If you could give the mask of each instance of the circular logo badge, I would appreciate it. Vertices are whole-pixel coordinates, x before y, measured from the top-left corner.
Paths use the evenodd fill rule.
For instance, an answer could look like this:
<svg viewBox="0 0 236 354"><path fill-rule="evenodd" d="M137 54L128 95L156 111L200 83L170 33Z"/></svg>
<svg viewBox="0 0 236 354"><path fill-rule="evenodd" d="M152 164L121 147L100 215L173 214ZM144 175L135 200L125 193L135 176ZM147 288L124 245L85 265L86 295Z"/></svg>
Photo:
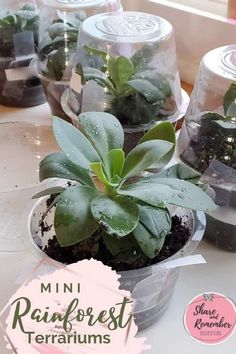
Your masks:
<svg viewBox="0 0 236 354"><path fill-rule="evenodd" d="M184 316L184 323L186 331L195 339L204 344L212 345L220 343L228 339L233 333L236 326L236 307L232 300L219 293L208 293L203 294L196 297L188 304Z"/></svg>

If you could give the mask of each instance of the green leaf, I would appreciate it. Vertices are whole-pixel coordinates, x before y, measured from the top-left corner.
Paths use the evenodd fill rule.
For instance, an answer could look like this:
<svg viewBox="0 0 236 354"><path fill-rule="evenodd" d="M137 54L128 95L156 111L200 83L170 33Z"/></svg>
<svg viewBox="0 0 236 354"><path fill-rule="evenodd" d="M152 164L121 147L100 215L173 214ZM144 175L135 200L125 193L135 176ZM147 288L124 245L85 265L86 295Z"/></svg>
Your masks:
<svg viewBox="0 0 236 354"><path fill-rule="evenodd" d="M54 187L48 188L38 193L31 198L34 199L35 199L54 194L60 194L64 192L66 188L64 187L57 186L59 187Z"/></svg>
<svg viewBox="0 0 236 354"><path fill-rule="evenodd" d="M176 164L168 168L163 170L157 174L155 176L159 178L177 178L189 181L190 182L196 184L199 180L201 177L201 173L190 167L181 162L181 163Z"/></svg>
<svg viewBox="0 0 236 354"><path fill-rule="evenodd" d="M109 73L113 81L118 85L119 85L127 81L133 73L134 68L133 65L132 61L130 61L127 57L123 56L120 56L116 58L111 58L108 65Z"/></svg>
<svg viewBox="0 0 236 354"><path fill-rule="evenodd" d="M101 182L106 185L110 185L110 184L104 172L103 164L100 162L96 162L98 163L94 163L90 164L90 166L92 170L98 178L100 182Z"/></svg>
<svg viewBox="0 0 236 354"><path fill-rule="evenodd" d="M112 149L114 150L110 150L108 154L108 159L110 171L111 178L115 177L116 176L121 176L123 170L125 159L125 155L123 150L121 149Z"/></svg>
<svg viewBox="0 0 236 354"><path fill-rule="evenodd" d="M131 232L137 225L139 218L139 208L135 203L130 200L123 198L119 196L113 197L104 196L99 196L92 201L91 206L91 210L94 218L104 231L114 237L120 238L125 236Z"/></svg>
<svg viewBox="0 0 236 354"><path fill-rule="evenodd" d="M138 249L138 245L135 239L132 234L125 236L120 239L114 237L104 232L103 231L102 236L105 244L107 248L111 253L114 257L122 253L126 253L127 252L131 253Z"/></svg>
<svg viewBox="0 0 236 354"><path fill-rule="evenodd" d="M216 209L216 206L214 202L202 189L187 181L182 180L173 178L160 178L147 178L143 179L143 181L147 180L149 185L150 182L152 187L154 183L162 184L164 189L164 187L169 187L171 190L170 194L166 196L169 200L169 204L191 209L193 210L212 211Z"/></svg>
<svg viewBox="0 0 236 354"><path fill-rule="evenodd" d="M162 248L165 242L165 237L161 238L155 238L140 222L137 227L133 232L134 236L143 252L148 258L152 259L156 257Z"/></svg>
<svg viewBox="0 0 236 354"><path fill-rule="evenodd" d="M169 156L168 154L173 147L173 144L169 142L161 140L151 140L142 143L138 145L128 154L126 158L122 175L122 178L127 178L139 175L143 171L149 168L153 165L161 167L166 164L167 161L169 161ZM165 159L166 156L166 161Z"/></svg>
<svg viewBox="0 0 236 354"><path fill-rule="evenodd" d="M158 209L151 206L146 205L144 206L140 206L140 220L138 225L133 233L140 247L146 256L152 259L159 253L161 249L164 244L166 235L170 232L172 223L169 211L166 209Z"/></svg>
<svg viewBox="0 0 236 354"><path fill-rule="evenodd" d="M229 117L236 117L236 98L228 108L226 115L227 119Z"/></svg>
<svg viewBox="0 0 236 354"><path fill-rule="evenodd" d="M161 91L150 82L146 80L142 79L134 79L127 82L127 85L131 87L137 92L143 96L144 96L146 100L150 103L154 103L161 102L164 100L164 96ZM153 120L155 118L154 116Z"/></svg>
<svg viewBox="0 0 236 354"><path fill-rule="evenodd" d="M124 133L121 125L119 121L112 114L101 112L86 112L79 115L79 122L82 132L83 132L106 165L107 165L107 160L108 152L113 149L119 149L123 147L124 141Z"/></svg>
<svg viewBox="0 0 236 354"><path fill-rule="evenodd" d="M215 121L215 125L216 124L222 128L224 129L231 130L235 130L236 128L236 122L224 121Z"/></svg>
<svg viewBox="0 0 236 354"><path fill-rule="evenodd" d="M90 163L96 162L100 162L100 158L98 154L95 150L92 145L86 137L76 128L70 124L60 118L54 117L53 121L53 125L54 135L56 139L58 144L64 153L65 153L66 157L83 169L88 170L90 169Z"/></svg>
<svg viewBox="0 0 236 354"><path fill-rule="evenodd" d="M131 58L131 62L132 60L135 70L135 72L140 71L147 67L147 64L151 62L154 56L155 55L159 45L159 42L158 44L154 43L156 44L147 44L142 47L142 48L135 52L135 53Z"/></svg>
<svg viewBox="0 0 236 354"><path fill-rule="evenodd" d="M40 163L40 169L39 173L40 181L42 181L48 178L61 178L69 180L74 180L89 186L94 187L94 184L89 174L86 170L82 169L71 161L66 156L63 152L56 152L58 153L53 153L45 157Z"/></svg>
<svg viewBox="0 0 236 354"><path fill-rule="evenodd" d="M142 201L153 206L163 208L167 206L170 200L171 190L171 188L162 184L157 183L153 182L153 183L149 182L151 183L134 183L123 188L118 190L118 194L124 196L128 196Z"/></svg>
<svg viewBox="0 0 236 354"><path fill-rule="evenodd" d="M98 229L98 225L93 218L90 209L91 202L97 195L96 190L86 186L82 186L78 187L74 187L68 188L65 192L61 194L59 202L57 203L54 220L54 224L57 238L61 246L68 246L73 245L89 237Z"/></svg>
<svg viewBox="0 0 236 354"><path fill-rule="evenodd" d="M141 139L138 144L140 144L146 141L153 140L163 140L168 141L174 144L176 143L175 130L173 126L170 122L160 122L150 129Z"/></svg>
<svg viewBox="0 0 236 354"><path fill-rule="evenodd" d="M136 79L142 79L146 80L150 82L161 91L164 97L170 97L172 94L172 90L170 85L167 79L164 75L160 74L158 70L156 69L149 69L144 71L136 73L133 78Z"/></svg>
<svg viewBox="0 0 236 354"><path fill-rule="evenodd" d="M183 180L172 178L167 178L150 177L146 178L143 178L137 183L128 186L117 191L121 195L130 196L136 198L156 207L164 207L170 204L194 210L201 210L206 211L215 210L216 206L212 199L203 191L198 187L191 183Z"/></svg>
<svg viewBox="0 0 236 354"><path fill-rule="evenodd" d="M93 48L87 45L83 46L83 49L90 55L97 56L101 58L105 61L106 61L107 56L107 52Z"/></svg>
<svg viewBox="0 0 236 354"><path fill-rule="evenodd" d="M98 83L101 87L105 88L106 86L109 90L113 91L114 89L112 82L109 79L106 74L101 71L98 69L90 67L84 67L83 70L83 74L86 81L93 80ZM79 70L78 64L75 71L81 75L79 71L81 71L81 67Z"/></svg>
<svg viewBox="0 0 236 354"><path fill-rule="evenodd" d="M236 83L233 83L229 88L226 93L224 97L224 112L226 116L227 114L227 112L232 103L236 100Z"/></svg>
<svg viewBox="0 0 236 354"><path fill-rule="evenodd" d="M139 142L138 144L142 143L146 141L157 139L168 141L174 144L173 147L169 152L164 158L164 164L167 164L172 158L175 150L176 138L175 134L175 130L173 126L170 122L161 122L157 124L146 133ZM150 168L156 168L155 164ZM159 165L161 161L160 160Z"/></svg>

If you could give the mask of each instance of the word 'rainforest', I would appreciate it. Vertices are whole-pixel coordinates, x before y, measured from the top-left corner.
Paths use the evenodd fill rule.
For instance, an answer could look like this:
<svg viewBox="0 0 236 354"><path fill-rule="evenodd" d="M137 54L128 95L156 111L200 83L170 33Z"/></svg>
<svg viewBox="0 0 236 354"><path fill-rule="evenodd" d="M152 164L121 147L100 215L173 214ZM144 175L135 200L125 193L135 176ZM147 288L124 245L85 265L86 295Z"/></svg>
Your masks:
<svg viewBox="0 0 236 354"><path fill-rule="evenodd" d="M79 308L79 298L74 298L62 313L56 312L50 313L50 308L46 307L44 311L38 308L32 309L31 301L26 297L19 297L12 302L10 306L14 306L14 313L12 323L12 329L20 329L23 333L28 335L28 342L31 343L33 339L37 343L48 343L49 341L52 343L71 343L71 342L80 344L101 343L107 344L111 341L109 335L89 334L91 335L77 334L73 329L73 325L80 323L85 323L90 327L91 327L98 323L105 324L108 330L113 331L119 328L126 328L132 319L132 314L127 312L127 305L132 303L132 300L125 297L122 302L116 304L107 310L103 310L96 314L92 307L89 307L85 309ZM32 322L31 323L31 332L25 328L25 322L29 323L30 320L37 323L41 322L46 324L55 323L55 328L59 328L66 333L62 334L37 334L32 331Z"/></svg>

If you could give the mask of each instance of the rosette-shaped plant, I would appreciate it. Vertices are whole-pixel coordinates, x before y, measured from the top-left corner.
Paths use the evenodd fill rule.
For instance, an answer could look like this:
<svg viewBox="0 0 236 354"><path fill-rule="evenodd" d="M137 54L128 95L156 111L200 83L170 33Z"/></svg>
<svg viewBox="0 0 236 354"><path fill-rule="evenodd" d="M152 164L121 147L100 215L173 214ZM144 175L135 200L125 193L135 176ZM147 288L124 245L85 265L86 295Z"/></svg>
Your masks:
<svg viewBox="0 0 236 354"><path fill-rule="evenodd" d="M166 235L171 231L171 216L168 207L172 205L195 210L215 210L215 204L205 192L194 184L199 178L199 174L184 165L177 165L158 174L145 177L144 171L153 167L161 169L171 160L175 147L175 134L172 124L168 122L161 123L150 130L141 140L136 147L125 156L123 151L124 135L120 122L112 115L108 113L87 112L79 116L80 130L58 118L54 118L53 125L55 137L62 151L51 154L42 160L40 167L40 181L53 177L61 178L76 182L69 186L52 188L43 191L34 197L56 194L54 224L57 240L62 247L76 244L93 237L99 231L108 250L115 256L119 255L123 258L132 259L131 255L145 254L148 258L153 259L160 251L164 243Z"/></svg>

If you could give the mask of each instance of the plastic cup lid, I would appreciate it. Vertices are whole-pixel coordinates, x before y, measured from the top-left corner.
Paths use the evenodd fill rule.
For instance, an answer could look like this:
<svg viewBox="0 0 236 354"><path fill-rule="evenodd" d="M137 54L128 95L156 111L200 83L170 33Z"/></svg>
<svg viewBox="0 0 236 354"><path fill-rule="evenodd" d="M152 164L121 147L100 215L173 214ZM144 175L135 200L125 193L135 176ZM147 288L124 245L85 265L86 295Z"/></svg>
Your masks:
<svg viewBox="0 0 236 354"><path fill-rule="evenodd" d="M112 1L110 0L44 0L44 3L45 5L57 8L72 9L79 9L96 6L101 6L99 5L109 3Z"/></svg>
<svg viewBox="0 0 236 354"><path fill-rule="evenodd" d="M203 61L204 64L207 69L217 75L225 78L231 80L235 80L236 78L236 45L232 45L230 46L226 46L215 49L209 52L204 56Z"/></svg>
<svg viewBox="0 0 236 354"><path fill-rule="evenodd" d="M105 13L96 15L85 20L82 25L82 30L91 37L102 40L107 40L113 42L140 42L150 40L161 40L170 35L172 31L172 27L169 22L162 18L151 14L139 12L125 12L121 13Z"/></svg>

